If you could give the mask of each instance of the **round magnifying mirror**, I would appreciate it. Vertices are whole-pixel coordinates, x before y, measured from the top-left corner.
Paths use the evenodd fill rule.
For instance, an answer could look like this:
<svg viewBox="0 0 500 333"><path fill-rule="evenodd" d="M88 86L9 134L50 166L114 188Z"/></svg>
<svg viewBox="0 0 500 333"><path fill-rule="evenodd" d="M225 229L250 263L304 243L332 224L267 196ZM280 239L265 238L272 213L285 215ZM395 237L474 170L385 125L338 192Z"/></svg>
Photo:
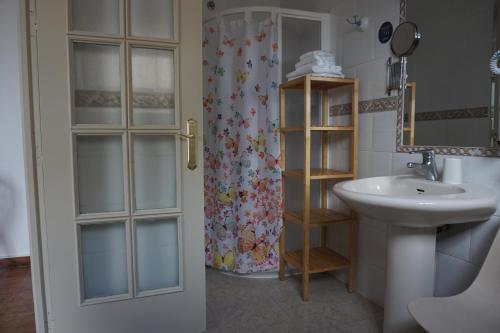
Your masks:
<svg viewBox="0 0 500 333"><path fill-rule="evenodd" d="M402 22L396 29L393 34L391 42L391 49L393 54L399 57L406 57L412 54L418 45L421 35L416 24L412 22Z"/></svg>

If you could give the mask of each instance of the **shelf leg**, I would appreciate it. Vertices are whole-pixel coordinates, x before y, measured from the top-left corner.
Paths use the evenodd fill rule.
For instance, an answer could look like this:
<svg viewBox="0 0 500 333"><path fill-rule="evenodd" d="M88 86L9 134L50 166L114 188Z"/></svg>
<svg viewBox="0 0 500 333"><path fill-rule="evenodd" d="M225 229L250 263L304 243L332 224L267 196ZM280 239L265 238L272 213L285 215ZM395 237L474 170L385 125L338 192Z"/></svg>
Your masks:
<svg viewBox="0 0 500 333"><path fill-rule="evenodd" d="M304 231L304 235L303 258L302 260L303 264L302 287L302 297L303 301L308 301L309 299L309 264L309 253L310 251L309 246L310 246L309 241L309 229L305 229Z"/></svg>
<svg viewBox="0 0 500 333"><path fill-rule="evenodd" d="M354 275L355 277L354 271L354 267L352 264L349 269L348 274L347 290L349 293L353 293L354 291Z"/></svg>
<svg viewBox="0 0 500 333"><path fill-rule="evenodd" d="M310 230L309 226L310 220L310 185L311 181L310 176L311 172L311 129L310 131L311 123L311 77L307 74L304 84L304 196L303 229L303 255L302 264L303 268L302 285L302 299L307 302L309 298L309 263L310 241Z"/></svg>
<svg viewBox="0 0 500 333"><path fill-rule="evenodd" d="M321 93L322 107L322 126L329 126L329 97L328 90L324 89ZM329 162L329 136L328 132L322 132L322 142L321 146L322 150L322 168L328 168ZM321 208L328 208L328 181L324 179L321 183ZM328 227L325 226L321 228L321 247L327 247L328 241Z"/></svg>

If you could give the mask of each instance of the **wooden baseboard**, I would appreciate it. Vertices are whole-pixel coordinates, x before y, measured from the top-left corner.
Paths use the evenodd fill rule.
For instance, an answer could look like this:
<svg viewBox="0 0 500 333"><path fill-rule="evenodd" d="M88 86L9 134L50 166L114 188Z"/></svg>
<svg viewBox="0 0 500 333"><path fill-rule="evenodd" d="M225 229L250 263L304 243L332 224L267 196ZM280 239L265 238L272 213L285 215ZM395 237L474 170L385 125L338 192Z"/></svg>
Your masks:
<svg viewBox="0 0 500 333"><path fill-rule="evenodd" d="M0 268L13 267L17 267L30 266L30 259L29 255L24 257L6 258L0 259Z"/></svg>

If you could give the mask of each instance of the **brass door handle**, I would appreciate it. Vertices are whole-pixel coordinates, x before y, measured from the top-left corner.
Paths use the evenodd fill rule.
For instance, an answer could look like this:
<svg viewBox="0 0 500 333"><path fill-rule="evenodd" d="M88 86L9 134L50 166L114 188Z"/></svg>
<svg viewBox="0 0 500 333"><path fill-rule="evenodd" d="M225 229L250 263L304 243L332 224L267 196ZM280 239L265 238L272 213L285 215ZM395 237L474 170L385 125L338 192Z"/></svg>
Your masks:
<svg viewBox="0 0 500 333"><path fill-rule="evenodd" d="M195 137L195 136L191 134L192 135L180 133L176 133L176 135L186 139L191 139Z"/></svg>
<svg viewBox="0 0 500 333"><path fill-rule="evenodd" d="M186 128L187 134L180 133L176 133L176 135L181 137L187 139L188 143L187 150L187 163L188 169L193 170L197 169L197 160L196 162L197 156L196 148L197 138L197 121L191 118L187 122Z"/></svg>

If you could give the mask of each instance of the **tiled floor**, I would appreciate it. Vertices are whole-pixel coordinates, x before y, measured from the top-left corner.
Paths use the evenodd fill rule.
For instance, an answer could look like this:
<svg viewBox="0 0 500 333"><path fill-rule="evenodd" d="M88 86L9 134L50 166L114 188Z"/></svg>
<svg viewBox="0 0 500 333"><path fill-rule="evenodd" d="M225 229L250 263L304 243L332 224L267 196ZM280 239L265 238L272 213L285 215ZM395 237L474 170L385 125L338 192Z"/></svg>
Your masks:
<svg viewBox="0 0 500 333"><path fill-rule="evenodd" d="M34 317L32 289L30 267L17 267L13 268L5 267L0 267L0 332L11 333L35 333L35 321Z"/></svg>
<svg viewBox="0 0 500 333"><path fill-rule="evenodd" d="M313 275L310 287L310 302L302 302L300 295L300 276L288 277L284 283L274 279L248 279L228 276L214 270L207 269L207 323L208 333L256 333L260 332L273 333L287 332L294 333L334 333L341 332L364 333L381 332L383 313L382 309L357 294L348 294L343 284L326 274ZM0 332L17 333L34 333L35 329L31 285L31 279L29 267L19 268L0 268Z"/></svg>
<svg viewBox="0 0 500 333"><path fill-rule="evenodd" d="M382 331L383 309L357 294L349 294L342 283L327 274L313 274L310 286L310 302L303 302L300 297L300 275L287 278L285 282L281 282L277 279L248 279L228 276L207 268L207 325L208 333L223 333L227 332L252 333L264 332L269 333L291 332L289 333L327 333L347 332L358 333L373 333Z"/></svg>

